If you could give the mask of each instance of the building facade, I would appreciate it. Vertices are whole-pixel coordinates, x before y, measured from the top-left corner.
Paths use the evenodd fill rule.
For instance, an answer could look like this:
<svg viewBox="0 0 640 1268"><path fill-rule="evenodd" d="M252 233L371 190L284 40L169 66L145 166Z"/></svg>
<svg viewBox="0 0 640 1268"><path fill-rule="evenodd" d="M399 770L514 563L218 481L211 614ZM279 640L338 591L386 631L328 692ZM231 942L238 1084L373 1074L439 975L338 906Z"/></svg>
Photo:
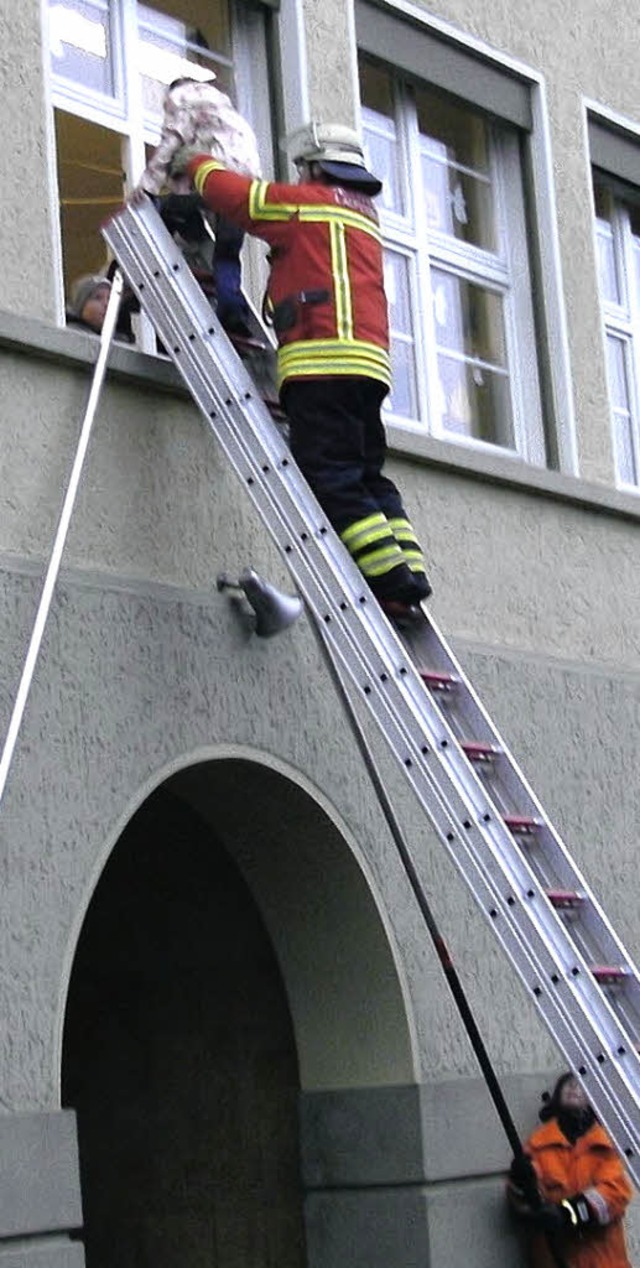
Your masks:
<svg viewBox="0 0 640 1268"><path fill-rule="evenodd" d="M504 1174L511 1156L339 702L305 619L274 640L251 638L215 578L251 565L276 585L290 588L285 566L144 320L137 321L135 346L115 345L55 596L1 808L0 1268L173 1268L174 1263L232 1268L402 1268L523 1263L522 1247L504 1209ZM266 174L288 172L282 138L308 118L356 124L385 187L381 199L395 382L386 412L391 466L429 555L434 614L633 956L639 956L634 860L640 697L640 102L636 80L640 14L594 0L562 13L548 1L443 0L433 7L402 0L56 0L0 0L1 67L8 124L2 149L3 277L0 324L2 414L0 719L6 733L83 415L98 340L64 323L72 279L106 266L99 223L119 206L157 136L162 87L188 66L215 73L256 127ZM519 1126L533 1128L539 1098L563 1062L426 821L420 816L380 737L369 740ZM246 282L257 303L265 263L249 248ZM640 1241L640 1220L629 1215L630 1241Z"/></svg>

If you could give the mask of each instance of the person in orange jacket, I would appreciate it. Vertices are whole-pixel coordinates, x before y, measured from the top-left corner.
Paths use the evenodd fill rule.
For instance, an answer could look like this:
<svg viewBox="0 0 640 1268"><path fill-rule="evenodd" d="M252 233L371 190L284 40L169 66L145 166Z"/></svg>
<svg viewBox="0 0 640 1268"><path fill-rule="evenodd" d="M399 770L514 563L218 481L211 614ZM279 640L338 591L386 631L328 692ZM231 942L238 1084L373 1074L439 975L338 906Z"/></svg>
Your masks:
<svg viewBox="0 0 640 1268"><path fill-rule="evenodd" d="M300 177L298 185L264 181L237 174L209 154L185 150L175 156L173 172L186 171L205 206L242 229L267 241L271 249L267 298L278 343L278 384L283 409L289 418L292 454L332 524L381 604L417 605L431 593L422 551L395 484L383 471L387 447L380 409L390 385L389 329L383 273L382 233L373 200L382 183L367 170L357 132L340 125L310 124L294 136L289 147Z"/></svg>
<svg viewBox="0 0 640 1268"><path fill-rule="evenodd" d="M622 1221L633 1191L624 1165L607 1133L598 1121L581 1085L570 1071L560 1076L551 1096L544 1104L539 1115L543 1125L533 1132L524 1146L524 1153L513 1160L506 1190L511 1207L529 1233L530 1263L538 1268L630 1268Z"/></svg>

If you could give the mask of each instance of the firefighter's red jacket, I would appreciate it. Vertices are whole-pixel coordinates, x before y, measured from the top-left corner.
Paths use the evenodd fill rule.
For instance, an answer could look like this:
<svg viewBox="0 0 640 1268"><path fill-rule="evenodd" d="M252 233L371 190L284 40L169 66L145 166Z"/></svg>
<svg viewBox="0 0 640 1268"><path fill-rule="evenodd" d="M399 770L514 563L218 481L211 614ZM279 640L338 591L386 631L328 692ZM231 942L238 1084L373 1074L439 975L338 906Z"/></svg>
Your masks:
<svg viewBox="0 0 640 1268"><path fill-rule="evenodd" d="M383 276L382 240L377 213L371 198L352 190L316 182L294 185L253 180L226 169L210 155L191 158L187 170L207 206L271 245L271 267L267 300L275 316L278 345L278 383L291 378L349 375L364 376L390 384L388 318Z"/></svg>
<svg viewBox="0 0 640 1268"><path fill-rule="evenodd" d="M633 1192L631 1184L621 1160L608 1135L601 1125L596 1123L572 1144L564 1136L554 1118L532 1133L524 1148L533 1161L541 1196L556 1203L583 1193L596 1217L597 1225L575 1234L568 1233L562 1240L561 1252L568 1268L631 1268L625 1244L622 1219ZM535 1268L556 1268L544 1235L536 1235L532 1247Z"/></svg>

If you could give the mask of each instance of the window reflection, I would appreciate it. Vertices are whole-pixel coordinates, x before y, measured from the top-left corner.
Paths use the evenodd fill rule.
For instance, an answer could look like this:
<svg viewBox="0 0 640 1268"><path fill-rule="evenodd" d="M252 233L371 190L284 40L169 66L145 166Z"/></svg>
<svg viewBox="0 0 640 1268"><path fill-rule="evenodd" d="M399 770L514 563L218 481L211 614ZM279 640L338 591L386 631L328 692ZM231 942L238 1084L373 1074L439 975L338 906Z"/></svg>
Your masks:
<svg viewBox="0 0 640 1268"><path fill-rule="evenodd" d="M105 0L56 0L49 7L49 30L51 65L54 73L93 91L109 96L115 95L112 51L109 24L109 6Z"/></svg>

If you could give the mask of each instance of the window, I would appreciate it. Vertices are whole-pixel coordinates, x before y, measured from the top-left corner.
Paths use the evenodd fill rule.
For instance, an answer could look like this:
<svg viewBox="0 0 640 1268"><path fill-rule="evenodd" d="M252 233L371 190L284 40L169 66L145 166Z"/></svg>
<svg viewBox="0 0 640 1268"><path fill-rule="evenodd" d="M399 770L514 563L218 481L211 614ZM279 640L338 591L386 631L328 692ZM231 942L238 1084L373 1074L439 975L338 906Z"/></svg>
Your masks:
<svg viewBox="0 0 640 1268"><path fill-rule="evenodd" d="M134 186L159 135L164 87L180 75L209 78L215 73L218 86L233 98L255 127L266 162L271 151L269 98L266 66L265 9L259 5L233 5L233 0L155 0L152 6L133 0L49 0L49 40L52 92L55 113L63 263L66 291L80 274L99 272L105 265L106 252L99 225L122 203L124 190Z"/></svg>
<svg viewBox="0 0 640 1268"><path fill-rule="evenodd" d="M545 461L518 128L497 122L484 111L394 71L364 53L360 59L361 118L368 162L385 183L379 201L386 252L386 282L391 324L393 387L388 406L394 424L476 447L491 446L541 464Z"/></svg>
<svg viewBox="0 0 640 1268"><path fill-rule="evenodd" d="M625 201L604 177L596 176L594 183L597 253L600 291L604 317L608 376L617 484L623 487L640 488L640 207Z"/></svg>

